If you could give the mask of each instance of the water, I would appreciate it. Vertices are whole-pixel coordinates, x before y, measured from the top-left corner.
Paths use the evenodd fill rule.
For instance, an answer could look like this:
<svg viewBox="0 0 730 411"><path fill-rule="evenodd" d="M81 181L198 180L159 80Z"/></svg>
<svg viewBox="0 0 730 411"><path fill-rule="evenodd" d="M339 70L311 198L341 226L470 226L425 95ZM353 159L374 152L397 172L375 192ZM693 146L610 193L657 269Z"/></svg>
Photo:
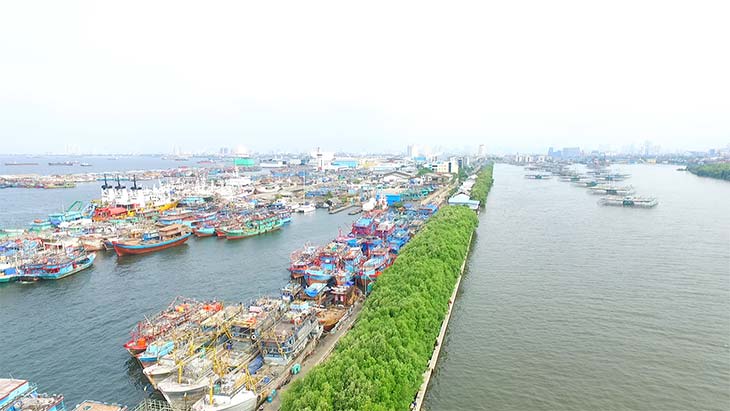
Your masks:
<svg viewBox="0 0 730 411"><path fill-rule="evenodd" d="M92 268L63 280L33 284L0 284L0 323L2 330L0 353L0 376L13 376L33 380L44 391L63 393L70 407L85 399L117 402L132 405L151 393L138 365L122 347L135 323L148 315L163 309L177 295L206 299L218 298L228 302L245 302L262 294L275 294L287 282L289 254L308 240L317 245L325 243L337 235L337 227L348 229L354 218L344 213L333 215L319 209L313 214L294 216L292 223L279 231L244 240L228 241L211 238L192 239L182 246L147 255L118 258L112 253L101 253ZM28 194L22 208L35 208L34 195L42 195L43 190L27 190L36 194Z"/></svg>
<svg viewBox="0 0 730 411"><path fill-rule="evenodd" d="M440 360L427 395L427 410L730 410L730 208L730 184L675 171L671 166L625 166L620 169L634 175L628 181L640 195L655 195L661 204L654 209L628 209L597 206L595 197L581 189L556 180L538 181L523 179L524 169L498 164L486 211L481 216L474 247L455 307Z"/></svg>
<svg viewBox="0 0 730 411"><path fill-rule="evenodd" d="M143 170L152 170L177 168L185 166L189 167L202 166L196 163L201 159L195 158L182 161L170 160L165 160L160 157L154 156L64 156L60 155L34 156L15 156L1 155L0 160L0 175L11 175L28 174L51 175L116 172ZM92 164L83 168L78 164L71 166L49 166L48 162L65 162L67 161ZM5 164L14 162L21 163L37 163L37 165L10 166ZM232 165L232 161L219 163L221 164Z"/></svg>

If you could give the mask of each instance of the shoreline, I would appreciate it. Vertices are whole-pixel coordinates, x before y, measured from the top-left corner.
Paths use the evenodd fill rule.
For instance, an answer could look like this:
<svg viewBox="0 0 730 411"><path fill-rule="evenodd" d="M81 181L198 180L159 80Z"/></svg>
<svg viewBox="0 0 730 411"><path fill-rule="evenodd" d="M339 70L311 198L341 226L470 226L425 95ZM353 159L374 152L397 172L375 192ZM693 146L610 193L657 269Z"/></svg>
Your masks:
<svg viewBox="0 0 730 411"><path fill-rule="evenodd" d="M424 373L424 380L416 395L414 403L411 409L416 411L420 411L423 406L431 377L439 359L441 350L453 309L460 286L469 257L474 235L474 232L472 232L466 254L460 270L460 274L456 282L450 299L448 305L448 309L440 328L440 332L436 339L434 350L428 363L428 367Z"/></svg>

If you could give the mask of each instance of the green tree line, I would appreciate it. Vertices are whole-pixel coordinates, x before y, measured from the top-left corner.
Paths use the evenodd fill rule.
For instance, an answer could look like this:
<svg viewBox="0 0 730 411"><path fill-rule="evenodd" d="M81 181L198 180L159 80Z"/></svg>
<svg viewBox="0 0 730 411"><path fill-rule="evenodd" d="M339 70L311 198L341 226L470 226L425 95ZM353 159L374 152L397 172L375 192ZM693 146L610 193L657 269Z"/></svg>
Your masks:
<svg viewBox="0 0 730 411"><path fill-rule="evenodd" d="M282 411L387 410L408 410L420 386L448 307L448 303L467 252L471 236L477 225L477 218L474 212L465 207L445 206L429 219L422 229L403 249L394 264L383 272L375 284L353 328L338 343L330 358L316 367L304 378L293 383L291 388L283 396Z"/></svg>
<svg viewBox="0 0 730 411"><path fill-rule="evenodd" d="M726 163L717 163L701 165L688 166L687 169L690 172L699 176L708 177L730 181L730 162Z"/></svg>
<svg viewBox="0 0 730 411"><path fill-rule="evenodd" d="M484 166L477 176L476 182L472 188L470 199L480 201L481 208L485 206L488 193L490 190L494 180L492 176L494 163L489 163L488 165Z"/></svg>

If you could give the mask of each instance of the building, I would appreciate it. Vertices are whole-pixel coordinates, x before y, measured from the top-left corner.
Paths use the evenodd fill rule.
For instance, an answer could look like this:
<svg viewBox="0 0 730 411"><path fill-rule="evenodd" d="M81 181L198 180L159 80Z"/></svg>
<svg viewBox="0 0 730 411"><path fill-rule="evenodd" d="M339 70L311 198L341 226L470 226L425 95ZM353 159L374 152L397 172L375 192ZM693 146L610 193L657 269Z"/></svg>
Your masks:
<svg viewBox="0 0 730 411"><path fill-rule="evenodd" d="M579 147L564 147L562 150L562 156L560 156L564 159L572 159L579 158L581 155L581 151Z"/></svg>
<svg viewBox="0 0 730 411"><path fill-rule="evenodd" d="M342 158L341 159L337 159L333 160L331 164L336 167L341 168L357 168L360 162L356 159Z"/></svg>
<svg viewBox="0 0 730 411"><path fill-rule="evenodd" d="M477 200L471 200L469 196L463 193L460 193L448 199L448 204L456 206L466 206L475 211L479 208L480 202Z"/></svg>
<svg viewBox="0 0 730 411"><path fill-rule="evenodd" d="M404 172L398 171L392 171L384 174L381 180L386 183L393 183L397 184L408 183L414 176L410 174Z"/></svg>

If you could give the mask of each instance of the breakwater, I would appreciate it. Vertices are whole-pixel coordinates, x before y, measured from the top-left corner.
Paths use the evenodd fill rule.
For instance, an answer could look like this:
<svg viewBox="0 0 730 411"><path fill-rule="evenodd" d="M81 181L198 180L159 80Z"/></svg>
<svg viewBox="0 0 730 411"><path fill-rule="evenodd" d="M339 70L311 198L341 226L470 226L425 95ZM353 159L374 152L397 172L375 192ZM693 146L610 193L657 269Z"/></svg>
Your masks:
<svg viewBox="0 0 730 411"><path fill-rule="evenodd" d="M321 409L335 410L344 409L408 409L423 380L423 372L429 361L456 282L467 254L471 237L477 225L477 217L470 209L459 207L444 207L429 220L419 234L405 246L396 262L381 275L366 302L360 317L353 328L339 343L330 359L314 369L307 377L294 383L283 399L282 410Z"/></svg>

